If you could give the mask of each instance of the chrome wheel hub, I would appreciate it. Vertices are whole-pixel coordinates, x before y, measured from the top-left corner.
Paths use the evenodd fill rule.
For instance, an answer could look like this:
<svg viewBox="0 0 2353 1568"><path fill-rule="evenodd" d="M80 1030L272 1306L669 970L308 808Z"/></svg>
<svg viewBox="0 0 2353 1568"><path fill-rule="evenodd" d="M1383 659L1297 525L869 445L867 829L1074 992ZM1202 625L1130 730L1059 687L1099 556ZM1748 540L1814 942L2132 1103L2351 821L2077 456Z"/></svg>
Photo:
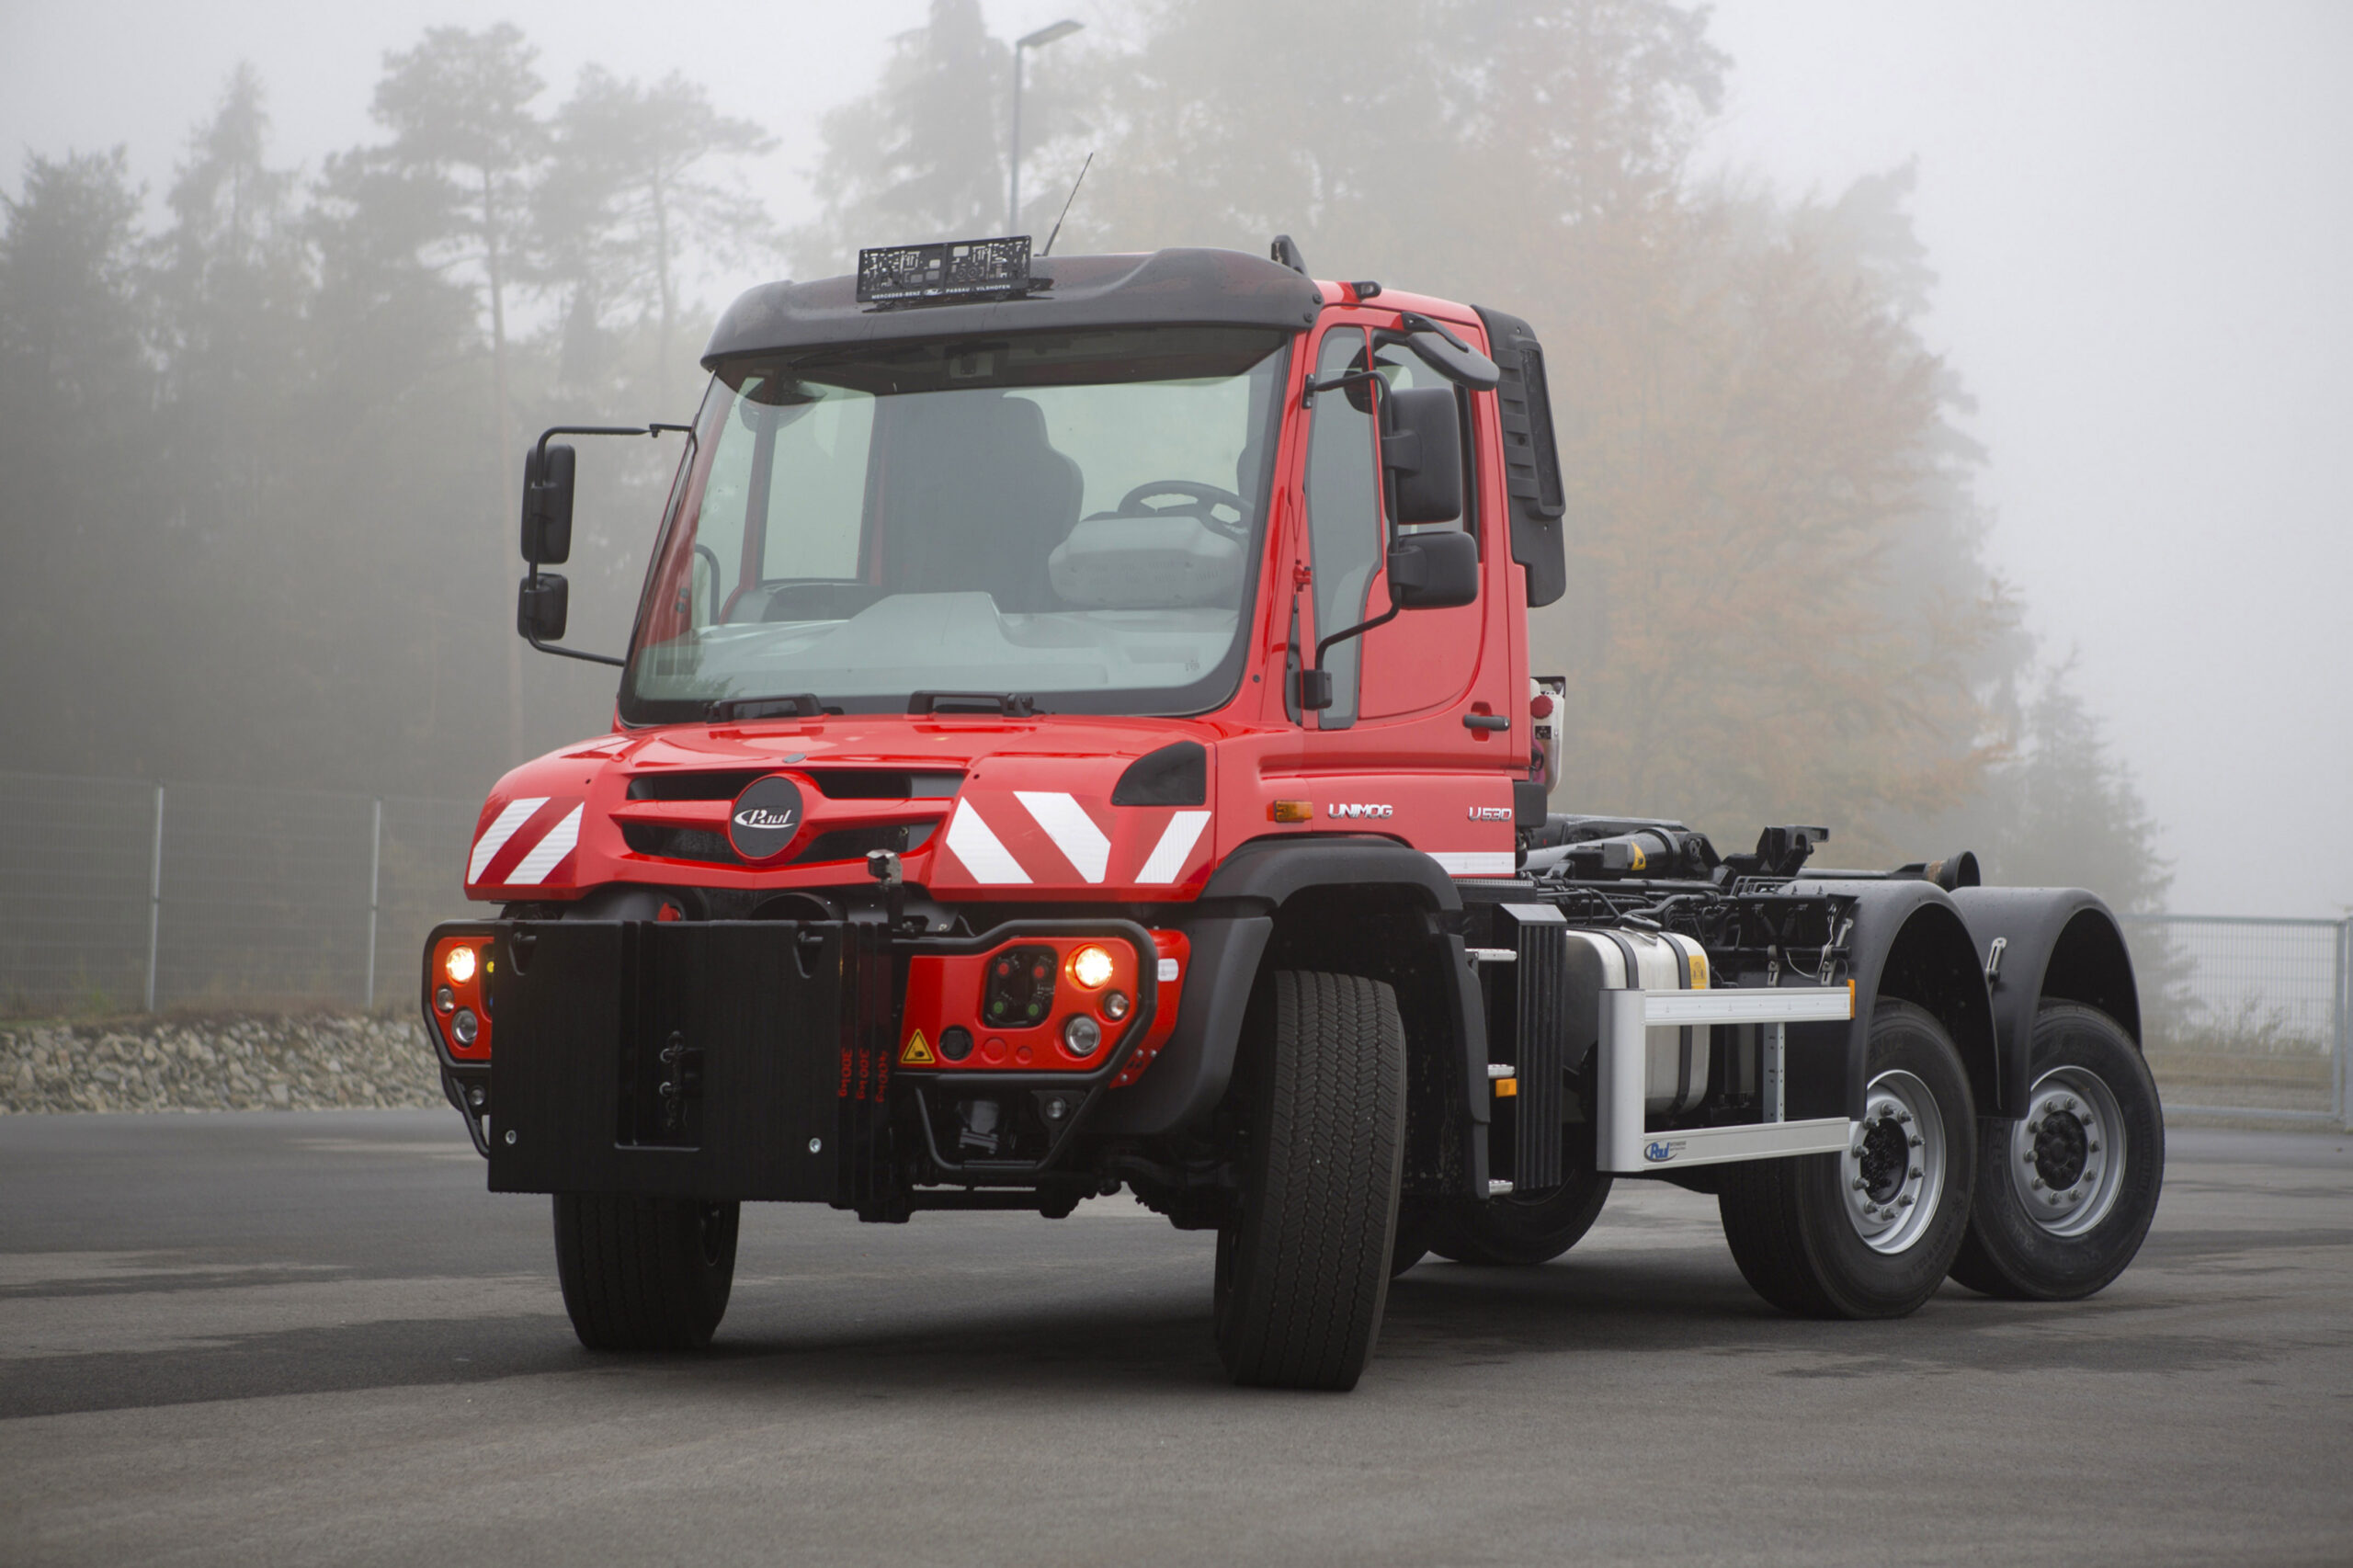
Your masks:
<svg viewBox="0 0 2353 1568"><path fill-rule="evenodd" d="M1901 1070L1881 1074L1869 1086L1865 1113L1841 1158L1841 1180L1847 1217L1865 1244L1882 1254L1899 1254L1915 1243L1933 1221L1944 1183L1947 1155L1942 1121L1932 1095L1923 1079Z"/></svg>
<svg viewBox="0 0 2353 1568"><path fill-rule="evenodd" d="M2112 1210L2125 1172L2126 1152L2120 1115L2114 1095L2097 1075L2079 1066L2053 1068L2032 1086L2029 1114L2011 1127L2006 1165L2013 1187L2027 1214L2042 1229L2056 1235L2078 1235L2097 1226Z"/></svg>

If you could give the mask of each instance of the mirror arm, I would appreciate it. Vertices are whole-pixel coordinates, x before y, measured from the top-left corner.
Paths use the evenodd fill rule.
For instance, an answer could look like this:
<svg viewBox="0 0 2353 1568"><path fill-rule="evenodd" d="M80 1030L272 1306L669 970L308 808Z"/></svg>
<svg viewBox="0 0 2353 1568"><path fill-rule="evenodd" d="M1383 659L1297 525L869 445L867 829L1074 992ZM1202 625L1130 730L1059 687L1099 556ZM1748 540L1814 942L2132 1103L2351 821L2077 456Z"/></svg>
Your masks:
<svg viewBox="0 0 2353 1568"><path fill-rule="evenodd" d="M1441 337L1453 347L1466 354L1478 352L1440 322L1413 311L1401 311L1400 315L1400 329L1408 334L1420 331L1430 331Z"/></svg>
<svg viewBox="0 0 2353 1568"><path fill-rule="evenodd" d="M625 426L552 426L542 432L536 444L540 461L544 464L546 449L550 438L556 435L643 436L657 437L663 432L694 433L691 426L651 421L647 425Z"/></svg>
<svg viewBox="0 0 2353 1568"><path fill-rule="evenodd" d="M1310 375L1302 385L1302 407L1311 406L1315 394L1320 392L1336 391L1359 382L1371 382L1375 390L1371 395L1377 403L1387 387L1387 381L1373 369L1344 372L1320 381Z"/></svg>
<svg viewBox="0 0 2353 1568"><path fill-rule="evenodd" d="M540 652L583 661L626 668L628 661L622 657L586 652L543 642L535 635L526 639L532 647Z"/></svg>
<svg viewBox="0 0 2353 1568"><path fill-rule="evenodd" d="M1333 645L1342 641L1366 634L1395 619L1404 608L1392 592L1391 608L1381 615L1336 631L1316 643L1313 668L1319 672L1323 669L1325 652Z"/></svg>

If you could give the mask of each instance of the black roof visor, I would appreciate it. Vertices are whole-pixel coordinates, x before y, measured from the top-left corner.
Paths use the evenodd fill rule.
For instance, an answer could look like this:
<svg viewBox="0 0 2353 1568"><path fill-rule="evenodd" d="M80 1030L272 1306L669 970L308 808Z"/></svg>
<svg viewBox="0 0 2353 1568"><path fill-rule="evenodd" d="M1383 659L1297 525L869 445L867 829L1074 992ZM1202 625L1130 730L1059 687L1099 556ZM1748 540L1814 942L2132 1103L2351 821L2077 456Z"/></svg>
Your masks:
<svg viewBox="0 0 2353 1568"><path fill-rule="evenodd" d="M1051 282L1022 298L886 306L860 305L852 274L804 283L781 282L756 287L739 297L719 321L701 361L708 368L741 355L1022 331L1171 324L1251 326L1297 332L1313 324L1322 302L1316 285L1290 268L1242 252L1179 247L1143 255L1065 256L1033 264L1032 279Z"/></svg>

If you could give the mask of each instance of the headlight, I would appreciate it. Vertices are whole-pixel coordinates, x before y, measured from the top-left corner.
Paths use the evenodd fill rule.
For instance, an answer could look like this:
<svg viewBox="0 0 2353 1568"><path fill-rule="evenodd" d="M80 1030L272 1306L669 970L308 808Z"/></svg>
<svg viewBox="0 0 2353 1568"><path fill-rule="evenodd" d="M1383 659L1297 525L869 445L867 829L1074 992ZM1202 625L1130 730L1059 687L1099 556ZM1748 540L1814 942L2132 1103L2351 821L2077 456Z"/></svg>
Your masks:
<svg viewBox="0 0 2353 1568"><path fill-rule="evenodd" d="M461 946L451 948L445 959L445 971L451 983L461 985L472 981L477 970L478 957L472 947Z"/></svg>
<svg viewBox="0 0 2353 1568"><path fill-rule="evenodd" d="M479 1034L479 1021L475 1014L469 1008L460 1008L452 1018L452 1032L460 1046L470 1047L473 1045Z"/></svg>
<svg viewBox="0 0 2353 1568"><path fill-rule="evenodd" d="M1074 1055L1084 1058L1092 1054L1100 1046L1102 1036L1100 1027L1091 1018L1082 1015L1074 1015L1066 1021L1063 1033L1065 1046Z"/></svg>
<svg viewBox="0 0 2353 1568"><path fill-rule="evenodd" d="M1090 990L1097 989L1108 982L1113 972L1113 960L1109 952L1102 947L1091 944L1075 949L1069 961L1069 973L1073 981L1081 987Z"/></svg>

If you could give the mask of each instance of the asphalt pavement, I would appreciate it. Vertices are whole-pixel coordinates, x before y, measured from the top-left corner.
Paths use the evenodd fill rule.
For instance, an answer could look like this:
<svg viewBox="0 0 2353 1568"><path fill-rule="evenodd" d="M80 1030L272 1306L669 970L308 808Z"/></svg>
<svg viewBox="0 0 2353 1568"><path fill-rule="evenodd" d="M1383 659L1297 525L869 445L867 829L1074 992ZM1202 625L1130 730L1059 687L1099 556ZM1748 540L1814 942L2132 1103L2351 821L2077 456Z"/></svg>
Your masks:
<svg viewBox="0 0 2353 1568"><path fill-rule="evenodd" d="M1378 1358L1348 1396L1240 1392L1223 1383L1210 1339L1211 1238L1178 1233L1120 1197L1069 1217L927 1214L893 1228L813 1208L746 1207L734 1301L709 1356L630 1360L581 1351L561 1312L545 1199L492 1197L452 1112L0 1117L0 1562L961 1563L2010 1562L2342 1562L2353 1561L2353 1138L2177 1131L2157 1228L2134 1268L2093 1301L2048 1307L1991 1302L1951 1285L1900 1324L1819 1324L1779 1317L1746 1290L1722 1242L1711 1200L1653 1184L1621 1183L1593 1235L1552 1266L1508 1271L1425 1262L1394 1285Z"/></svg>

